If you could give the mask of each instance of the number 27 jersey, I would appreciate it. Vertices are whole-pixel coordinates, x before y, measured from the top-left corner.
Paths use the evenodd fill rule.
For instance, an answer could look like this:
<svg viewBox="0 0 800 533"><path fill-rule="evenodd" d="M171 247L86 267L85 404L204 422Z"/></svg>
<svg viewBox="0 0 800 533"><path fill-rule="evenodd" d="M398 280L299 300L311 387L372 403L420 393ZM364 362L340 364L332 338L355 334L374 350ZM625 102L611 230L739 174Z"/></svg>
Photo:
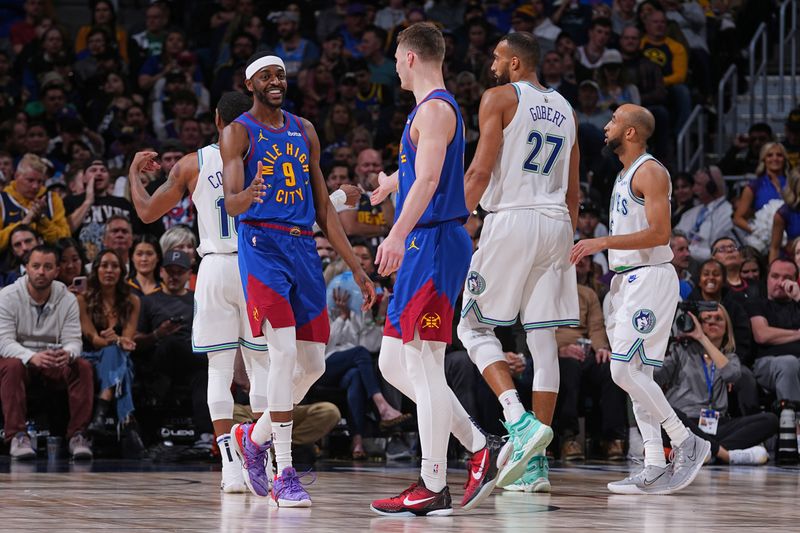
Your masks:
<svg viewBox="0 0 800 533"><path fill-rule="evenodd" d="M218 145L216 143L204 147L197 151L199 172L192 199L198 213L198 220L200 243L197 251L201 257L209 253L237 253L238 247L235 220L227 214L224 204L224 196L222 184L223 166L222 160Z"/></svg>
<svg viewBox="0 0 800 533"><path fill-rule="evenodd" d="M504 128L500 152L494 167L489 184L480 202L481 206L488 211L493 212L509 209L520 209L533 208L544 211L552 217L568 219L569 215L565 200L569 177L571 151L577 135L572 108L563 96L551 89L540 89L527 82L511 83L517 93L518 103L516 112L510 123Z"/></svg>

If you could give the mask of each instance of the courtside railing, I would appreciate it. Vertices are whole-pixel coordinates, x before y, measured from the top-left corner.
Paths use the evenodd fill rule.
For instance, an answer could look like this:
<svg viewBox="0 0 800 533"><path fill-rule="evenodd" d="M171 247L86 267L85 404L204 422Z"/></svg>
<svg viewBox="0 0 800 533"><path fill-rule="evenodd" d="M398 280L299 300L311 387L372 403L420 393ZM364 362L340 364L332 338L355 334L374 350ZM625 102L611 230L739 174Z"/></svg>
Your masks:
<svg viewBox="0 0 800 533"><path fill-rule="evenodd" d="M697 105L693 110L677 137L677 157L680 171L692 172L705 164L705 117L702 106Z"/></svg>
<svg viewBox="0 0 800 533"><path fill-rule="evenodd" d="M731 65L722 78L718 90L717 106L718 118L717 123L716 150L718 157L722 157L729 142L738 132L738 90L737 69L736 65ZM725 113L725 94L729 95L730 101L730 108Z"/></svg>
<svg viewBox="0 0 800 533"><path fill-rule="evenodd" d="M749 105L749 118L750 124L756 122L755 116L756 94L755 87L757 83L761 83L763 88L762 93L762 121L767 122L768 103L767 100L767 57L768 53L767 36L767 27L765 23L761 23L755 33L748 47L749 63L750 100ZM760 43L760 61L756 59L756 50Z"/></svg>
<svg viewBox="0 0 800 533"><path fill-rule="evenodd" d="M798 33L797 26L797 0L786 0L780 5L779 18L778 66L780 94L785 96L785 56L787 45L790 51L789 80L791 88L791 96L792 106L796 105L798 96L797 91L797 37ZM783 114L787 112L785 108L785 98L779 98L779 111Z"/></svg>

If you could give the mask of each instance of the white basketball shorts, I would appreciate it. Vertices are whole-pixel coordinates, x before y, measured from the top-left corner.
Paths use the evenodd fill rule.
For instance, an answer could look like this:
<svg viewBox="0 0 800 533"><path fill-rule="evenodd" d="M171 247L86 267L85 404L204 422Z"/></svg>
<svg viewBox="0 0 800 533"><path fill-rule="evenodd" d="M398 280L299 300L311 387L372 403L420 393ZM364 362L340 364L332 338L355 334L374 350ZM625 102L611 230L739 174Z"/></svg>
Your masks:
<svg viewBox="0 0 800 533"><path fill-rule="evenodd" d="M621 361L632 361L636 356L640 358L642 364L658 367L662 366L670 335L679 297L679 286L677 276L672 264L642 267L616 274L612 280L609 294L610 304L607 325L607 332L612 351L611 359Z"/></svg>
<svg viewBox="0 0 800 533"><path fill-rule="evenodd" d="M245 347L260 351L267 351L266 339L262 337L257 339L252 336L249 324L243 289L240 278L237 254L206 254L201 261L196 284L194 314L192 333L192 344L194 353L206 353L237 348L240 344Z"/></svg>
<svg viewBox="0 0 800 533"><path fill-rule="evenodd" d="M472 258L463 295L462 318L473 312L478 322L492 326L514 325L518 314L526 330L579 325L579 308L575 267L568 260L573 241L573 230L569 220L553 218L533 209L521 209L491 213L486 217L477 250Z"/></svg>

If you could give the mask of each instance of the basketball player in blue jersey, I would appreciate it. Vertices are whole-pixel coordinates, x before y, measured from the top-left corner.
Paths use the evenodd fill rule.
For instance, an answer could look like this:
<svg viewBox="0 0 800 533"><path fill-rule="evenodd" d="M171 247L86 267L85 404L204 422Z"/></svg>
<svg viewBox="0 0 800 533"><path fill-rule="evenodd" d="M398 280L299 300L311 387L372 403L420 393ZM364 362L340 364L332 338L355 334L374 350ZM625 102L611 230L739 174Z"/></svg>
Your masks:
<svg viewBox="0 0 800 533"><path fill-rule="evenodd" d="M609 266L616 272L607 297L610 301L607 331L612 350L611 373L613 381L631 396L634 415L644 440L645 455L644 468L628 478L607 484L611 492L623 494L669 494L687 487L696 477L710 451L710 443L694 434L681 422L653 377L654 369L662 366L679 297L678 279L672 264L670 210L671 181L666 168L646 151L647 141L656 127L653 115L641 106L626 104L616 109L605 128L606 148L618 156L623 167L615 182L610 205L609 236L582 240L572 247L570 259L573 263L604 250L609 249ZM672 442L672 462L666 465L661 434L662 426Z"/></svg>
<svg viewBox="0 0 800 533"><path fill-rule="evenodd" d="M473 455L462 505L469 511L491 493L504 448L500 438L484 435L471 421L445 380L444 366L445 348L451 339L454 304L463 286L472 250L471 240L463 227L468 215L464 194L464 125L454 96L446 91L442 71L444 39L439 29L428 23L417 23L399 33L396 59L401 88L414 92L417 105L408 117L400 145L399 170L391 176L380 175L380 187L371 195L373 204L380 203L393 189L398 191L395 224L377 251L376 262L380 275L387 276L397 271L397 278L388 308L379 364L385 378L418 405L417 412L422 453L422 468L419 480L397 496L372 502L371 509L380 514L396 516L448 515L452 513L451 495L446 484L448 434L452 431Z"/></svg>
<svg viewBox="0 0 800 533"><path fill-rule="evenodd" d="M253 338L245 311L244 296L238 274L236 225L224 210L222 186L222 163L217 144L212 144L185 156L173 166L166 180L151 196L142 183L142 174L158 169L155 152L140 152L135 155L129 174L132 200L139 216L146 223L153 222L173 208L188 191L198 212L200 243L198 253L202 256L195 295L195 312L192 327L193 351L208 356L208 405L223 465L221 489L225 492L247 492L239 458L230 446L230 432L233 425L233 399L230 388L233 378L236 349L241 348L243 360L251 383L250 404L254 412L261 413L266 409L267 351L266 342ZM217 106L215 121L219 132L253 105L250 98L238 92L229 92L222 96Z"/></svg>
<svg viewBox="0 0 800 533"><path fill-rule="evenodd" d="M242 459L245 481L255 494L266 497L269 492L264 456L272 445L279 472L273 481L271 503L285 507L309 507L311 501L292 466L291 449L292 409L324 371L324 352L329 333L324 278L311 227L316 221L332 245L351 269L363 295L365 310L373 304L375 296L373 285L355 257L328 196L324 178L319 167L320 146L318 137L311 122L281 110L287 88L286 72L282 59L259 53L249 61L246 70L246 86L254 95L252 108L223 130L220 143L223 166L224 205L229 214L239 218L239 266L252 333L256 336L265 336L270 348L270 368L267 389L270 419L263 415L256 424L235 425L232 429L234 448Z"/></svg>

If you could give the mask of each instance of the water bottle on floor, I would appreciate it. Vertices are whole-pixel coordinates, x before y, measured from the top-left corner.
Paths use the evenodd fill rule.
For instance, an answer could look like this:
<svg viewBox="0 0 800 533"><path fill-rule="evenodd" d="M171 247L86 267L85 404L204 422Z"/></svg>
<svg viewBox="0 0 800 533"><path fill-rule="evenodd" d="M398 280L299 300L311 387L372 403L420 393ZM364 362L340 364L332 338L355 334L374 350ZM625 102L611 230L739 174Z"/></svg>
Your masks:
<svg viewBox="0 0 800 533"><path fill-rule="evenodd" d="M778 465L791 465L798 464L798 446L796 418L796 413L792 404L788 402L782 402L781 406L779 431L777 448L776 461Z"/></svg>

